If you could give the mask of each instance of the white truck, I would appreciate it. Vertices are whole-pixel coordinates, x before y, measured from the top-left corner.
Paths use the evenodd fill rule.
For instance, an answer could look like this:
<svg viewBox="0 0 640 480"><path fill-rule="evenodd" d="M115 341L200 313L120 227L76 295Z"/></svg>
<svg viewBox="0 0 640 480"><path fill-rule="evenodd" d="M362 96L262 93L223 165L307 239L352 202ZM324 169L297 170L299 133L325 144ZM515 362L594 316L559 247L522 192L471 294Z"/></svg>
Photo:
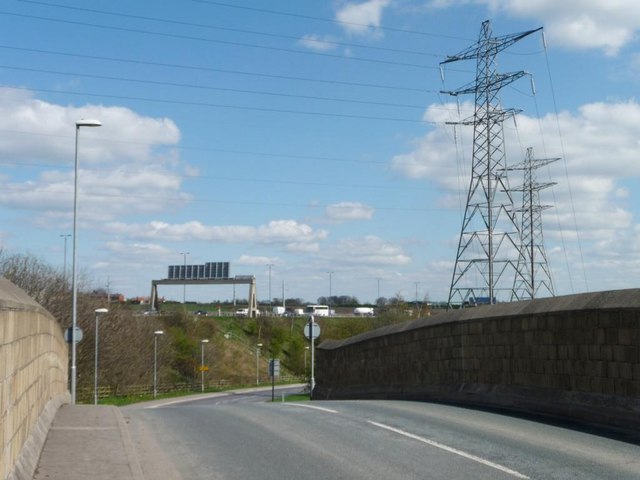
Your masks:
<svg viewBox="0 0 640 480"><path fill-rule="evenodd" d="M326 305L307 305L304 311L304 315L312 315L320 317L326 317L330 316L329 307Z"/></svg>

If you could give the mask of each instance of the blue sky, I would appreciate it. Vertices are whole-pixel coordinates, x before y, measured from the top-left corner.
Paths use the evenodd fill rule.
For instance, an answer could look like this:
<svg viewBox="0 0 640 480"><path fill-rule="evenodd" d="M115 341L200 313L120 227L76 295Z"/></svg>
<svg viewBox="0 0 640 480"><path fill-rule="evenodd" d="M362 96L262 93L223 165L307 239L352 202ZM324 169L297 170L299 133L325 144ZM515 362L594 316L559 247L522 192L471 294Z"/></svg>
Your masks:
<svg viewBox="0 0 640 480"><path fill-rule="evenodd" d="M5 0L0 10L0 244L6 253L33 253L62 269L65 235L72 231L73 167L75 120L97 118L104 126L80 131L78 262L85 284L133 296L149 295L151 279L166 278L168 264L190 263L230 261L232 275L256 275L259 299L269 299L269 269L272 297L297 297L312 301L329 294L354 296L367 303L379 296L447 300L470 172L471 128L454 130L446 122L469 114L473 98L460 98L460 105L439 91L455 89L473 80L476 66L468 62L448 65L442 82L439 62L476 42L482 20L491 20L495 36L544 27L544 32L529 36L498 57L500 72L525 70L531 74L502 91L503 106L522 110L516 121L504 124L509 163L520 163L528 145L540 156L563 158L540 173L541 180L558 183L543 193L545 242L558 294L637 287L640 253L638 214L640 108L635 97L638 89L640 5L631 0L617 2L485 0L260 1L256 0L78 1L69 0L35 1ZM232 298L232 287L188 287L187 298L202 301ZM159 295L181 301L182 287L163 287Z"/></svg>

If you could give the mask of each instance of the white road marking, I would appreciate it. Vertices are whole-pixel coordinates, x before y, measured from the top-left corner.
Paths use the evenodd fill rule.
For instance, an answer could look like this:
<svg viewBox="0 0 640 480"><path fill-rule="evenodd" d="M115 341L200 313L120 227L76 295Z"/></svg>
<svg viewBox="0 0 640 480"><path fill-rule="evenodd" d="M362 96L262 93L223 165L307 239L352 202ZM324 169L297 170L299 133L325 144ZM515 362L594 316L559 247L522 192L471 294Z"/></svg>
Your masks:
<svg viewBox="0 0 640 480"><path fill-rule="evenodd" d="M328 413L332 413L336 414L339 413L338 411L323 407L299 403L285 402L284 405L295 406L296 406L323 411Z"/></svg>
<svg viewBox="0 0 640 480"><path fill-rule="evenodd" d="M205 395L191 396L186 396L178 399L165 401L163 402L150 405L143 407L145 409L154 409L162 407L167 406L183 403L191 402L224 396L234 392L219 392Z"/></svg>
<svg viewBox="0 0 640 480"><path fill-rule="evenodd" d="M491 461L440 443L387 425L371 421L366 421L370 424L421 442L429 445L480 463L486 466L493 468L521 479L529 479L530 477Z"/></svg>

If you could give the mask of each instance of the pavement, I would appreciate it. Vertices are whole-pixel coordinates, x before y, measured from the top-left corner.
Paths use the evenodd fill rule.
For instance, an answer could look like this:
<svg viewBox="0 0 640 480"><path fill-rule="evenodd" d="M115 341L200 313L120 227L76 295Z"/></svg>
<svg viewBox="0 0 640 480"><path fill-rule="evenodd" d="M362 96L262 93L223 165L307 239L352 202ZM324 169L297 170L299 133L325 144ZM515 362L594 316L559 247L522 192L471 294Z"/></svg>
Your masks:
<svg viewBox="0 0 640 480"><path fill-rule="evenodd" d="M73 405L64 405L57 412L46 439L33 480L83 480L87 479L98 480L144 480L145 478L125 420L120 410L115 406Z"/></svg>
<svg viewBox="0 0 640 480"><path fill-rule="evenodd" d="M153 432L139 416L130 414L132 409L149 409L209 398L238 394L271 390L271 387L256 387L225 392L200 394L170 399L155 400L121 408L109 405L63 405L57 411L47 435L38 463L33 480L157 480L183 480L167 454L161 449ZM294 384L283 388L303 388L306 384Z"/></svg>

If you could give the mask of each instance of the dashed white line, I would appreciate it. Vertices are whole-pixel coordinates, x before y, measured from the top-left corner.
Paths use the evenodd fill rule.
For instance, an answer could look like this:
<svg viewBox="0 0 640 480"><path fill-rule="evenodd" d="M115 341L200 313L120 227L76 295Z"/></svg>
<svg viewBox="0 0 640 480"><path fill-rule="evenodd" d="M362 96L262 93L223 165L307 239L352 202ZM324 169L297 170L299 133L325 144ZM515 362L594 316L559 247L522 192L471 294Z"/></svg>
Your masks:
<svg viewBox="0 0 640 480"><path fill-rule="evenodd" d="M525 479L529 479L530 477L501 465L480 457L434 441L387 425L372 421L366 421L370 424L378 427L418 441L443 450L466 458L511 475L517 478Z"/></svg>

